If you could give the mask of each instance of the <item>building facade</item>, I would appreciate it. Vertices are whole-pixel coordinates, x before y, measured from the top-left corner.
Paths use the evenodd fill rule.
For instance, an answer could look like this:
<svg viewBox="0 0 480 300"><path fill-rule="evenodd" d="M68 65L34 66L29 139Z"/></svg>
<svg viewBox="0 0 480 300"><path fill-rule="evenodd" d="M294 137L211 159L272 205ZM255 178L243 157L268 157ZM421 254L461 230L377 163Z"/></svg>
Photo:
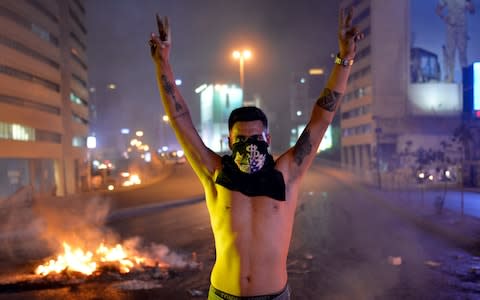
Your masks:
<svg viewBox="0 0 480 300"><path fill-rule="evenodd" d="M415 47L412 37L411 19L412 15L411 1L378 0L344 0L340 2L343 8L353 5L355 13L353 23L361 31L365 33L365 39L359 42L355 62L352 68L348 86L341 108L341 160L343 165L367 173L370 181L375 181L379 174L385 173L399 163L399 156L408 146L414 149L438 149L443 142L448 143L453 135L453 131L461 122L461 83L445 82L441 80L439 62L441 54Z"/></svg>
<svg viewBox="0 0 480 300"><path fill-rule="evenodd" d="M204 84L197 88L196 92L200 97L200 101L201 105L200 110L200 124L199 132L202 139L207 147L216 152L225 152L229 150L228 141L229 130L228 127L228 119L231 112L234 109L242 106L243 98L243 92L241 88L235 85L219 84Z"/></svg>
<svg viewBox="0 0 480 300"><path fill-rule="evenodd" d="M87 72L85 10L82 0L5 0L0 2L0 82L0 198L6 198L25 187L31 187L34 195L63 195L75 193L88 187L88 176L86 138L88 133L89 117L87 81Z"/></svg>

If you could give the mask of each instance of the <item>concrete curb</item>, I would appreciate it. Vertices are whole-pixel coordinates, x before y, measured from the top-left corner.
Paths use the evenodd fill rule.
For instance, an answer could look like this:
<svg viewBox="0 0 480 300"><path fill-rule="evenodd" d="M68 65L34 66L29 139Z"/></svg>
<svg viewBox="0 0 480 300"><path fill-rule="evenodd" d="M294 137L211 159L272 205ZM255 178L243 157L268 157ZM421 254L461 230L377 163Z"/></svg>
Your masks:
<svg viewBox="0 0 480 300"><path fill-rule="evenodd" d="M174 200L166 202L161 203L151 204L140 206L120 209L109 214L106 219L106 223L109 223L121 220L126 218L130 218L151 213L162 211L168 209L197 203L201 202L205 200L205 195L195 197L181 200Z"/></svg>

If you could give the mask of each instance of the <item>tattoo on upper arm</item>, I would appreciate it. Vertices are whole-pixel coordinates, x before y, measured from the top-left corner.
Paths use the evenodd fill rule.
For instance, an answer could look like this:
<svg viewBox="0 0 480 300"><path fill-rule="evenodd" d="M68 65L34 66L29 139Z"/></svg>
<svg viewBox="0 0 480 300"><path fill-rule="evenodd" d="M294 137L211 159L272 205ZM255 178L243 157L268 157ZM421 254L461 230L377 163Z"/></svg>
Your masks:
<svg viewBox="0 0 480 300"><path fill-rule="evenodd" d="M330 112L334 112L336 109L338 103L341 99L342 98L342 94L331 90L327 88L325 88L320 96L317 101L316 104L322 108Z"/></svg>
<svg viewBox="0 0 480 300"><path fill-rule="evenodd" d="M305 129L301 135L295 146L294 151L294 160L295 162L299 167L302 163L304 158L310 153L312 149L312 145L310 139L310 133L308 129Z"/></svg>
<svg viewBox="0 0 480 300"><path fill-rule="evenodd" d="M161 78L165 89L167 94L171 96L174 102L175 106L175 111L178 112L182 110L183 109L181 104L177 101L175 94L175 88L173 84L169 81L166 75L162 75Z"/></svg>

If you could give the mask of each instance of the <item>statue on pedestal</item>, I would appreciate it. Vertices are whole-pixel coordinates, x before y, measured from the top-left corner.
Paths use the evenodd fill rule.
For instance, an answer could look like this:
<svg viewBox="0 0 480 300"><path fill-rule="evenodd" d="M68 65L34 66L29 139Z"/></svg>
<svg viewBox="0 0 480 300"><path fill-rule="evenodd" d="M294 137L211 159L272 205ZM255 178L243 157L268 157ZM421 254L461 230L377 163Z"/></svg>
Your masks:
<svg viewBox="0 0 480 300"><path fill-rule="evenodd" d="M443 53L444 54L445 76L445 81L450 82L454 81L455 57L456 51L458 48L460 66L463 68L467 66L467 53L466 55L468 37L467 28L467 13L473 14L475 12L475 8L471 0L439 0L435 11L446 24L446 42Z"/></svg>

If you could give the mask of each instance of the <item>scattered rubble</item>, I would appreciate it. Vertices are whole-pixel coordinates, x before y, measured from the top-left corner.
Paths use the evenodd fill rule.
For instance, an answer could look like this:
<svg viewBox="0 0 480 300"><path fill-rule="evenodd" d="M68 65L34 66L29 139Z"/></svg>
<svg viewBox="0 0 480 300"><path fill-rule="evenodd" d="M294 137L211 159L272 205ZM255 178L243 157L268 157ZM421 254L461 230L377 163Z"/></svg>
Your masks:
<svg viewBox="0 0 480 300"><path fill-rule="evenodd" d="M205 296L205 294L202 290L196 289L188 289L187 292L191 295L189 296L196 297L201 297Z"/></svg>
<svg viewBox="0 0 480 300"><path fill-rule="evenodd" d="M426 265L433 268L439 267L441 264L441 263L434 261L430 260L426 260L428 261L425 261L425 265Z"/></svg>
<svg viewBox="0 0 480 300"><path fill-rule="evenodd" d="M304 256L304 258L308 260L311 260L315 257L310 253L305 253Z"/></svg>
<svg viewBox="0 0 480 300"><path fill-rule="evenodd" d="M139 290L148 290L152 289L161 288L163 287L163 285L157 282L150 280L151 281L146 281L134 279L135 280L129 280L116 283L115 283L111 285L112 287L117 289L126 291Z"/></svg>

